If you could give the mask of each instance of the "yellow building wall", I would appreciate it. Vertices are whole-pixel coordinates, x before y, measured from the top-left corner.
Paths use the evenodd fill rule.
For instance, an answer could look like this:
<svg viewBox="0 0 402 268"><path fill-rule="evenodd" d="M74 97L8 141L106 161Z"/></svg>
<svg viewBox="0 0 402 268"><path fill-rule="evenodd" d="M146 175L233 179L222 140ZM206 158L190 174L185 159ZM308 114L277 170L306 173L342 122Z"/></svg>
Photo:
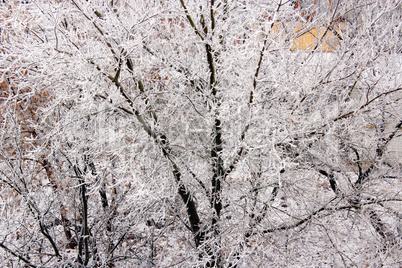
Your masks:
<svg viewBox="0 0 402 268"><path fill-rule="evenodd" d="M271 36L278 38L278 35L283 37L285 34L289 34L289 30L293 36L293 43L291 49L292 51L297 50L329 52L336 50L340 45L342 38L342 31L345 27L345 22L335 22L331 27L323 26L316 27L312 26L310 22L276 22L270 31Z"/></svg>

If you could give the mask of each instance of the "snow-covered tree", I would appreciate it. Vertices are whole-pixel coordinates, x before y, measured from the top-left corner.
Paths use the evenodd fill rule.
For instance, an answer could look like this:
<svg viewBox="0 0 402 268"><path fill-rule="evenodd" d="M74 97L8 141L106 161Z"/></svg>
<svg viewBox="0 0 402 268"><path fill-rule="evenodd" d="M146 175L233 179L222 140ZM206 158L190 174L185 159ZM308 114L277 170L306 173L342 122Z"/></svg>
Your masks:
<svg viewBox="0 0 402 268"><path fill-rule="evenodd" d="M401 154L397 149L401 126L401 4L397 1L221 1L146 1L142 0L94 1L42 1L7 1L1 5L1 72L0 229L1 265L7 267L19 266L42 267L190 267L331 266L400 266L401 242Z"/></svg>

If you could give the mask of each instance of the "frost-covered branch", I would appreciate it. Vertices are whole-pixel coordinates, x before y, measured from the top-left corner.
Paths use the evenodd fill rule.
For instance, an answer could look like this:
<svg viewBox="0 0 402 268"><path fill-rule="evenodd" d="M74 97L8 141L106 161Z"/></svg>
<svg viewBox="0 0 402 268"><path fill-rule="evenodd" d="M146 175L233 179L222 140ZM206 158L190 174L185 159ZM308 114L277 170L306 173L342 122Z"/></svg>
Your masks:
<svg viewBox="0 0 402 268"><path fill-rule="evenodd" d="M265 229L261 232L265 234L268 233L273 233L279 231L283 231L293 229L311 221L316 216L325 211L328 212L332 212L344 210L348 210L355 209L357 208L355 204L350 204L352 205L348 205L336 207L332 207L324 206L316 210L307 216L294 223L289 225L285 225L273 228ZM400 199L394 198L396 199L391 198L391 199L378 200L360 203L359 205L360 209L361 207L375 204L379 204L389 202L402 202L402 199ZM255 235L260 233L258 232L253 232L246 235L250 236Z"/></svg>
<svg viewBox="0 0 402 268"><path fill-rule="evenodd" d="M35 267L33 268L39 267L33 264L21 254L19 254L10 249L2 243L0 243L0 247L4 249L7 252L11 254L16 257L22 261L27 265L30 267Z"/></svg>

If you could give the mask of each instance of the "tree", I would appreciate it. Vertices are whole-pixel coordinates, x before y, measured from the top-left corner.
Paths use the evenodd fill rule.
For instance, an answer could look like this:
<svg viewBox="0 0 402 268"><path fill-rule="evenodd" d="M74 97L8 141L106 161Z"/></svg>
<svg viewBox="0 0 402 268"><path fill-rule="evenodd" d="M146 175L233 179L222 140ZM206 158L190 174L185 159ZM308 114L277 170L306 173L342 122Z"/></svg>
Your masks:
<svg viewBox="0 0 402 268"><path fill-rule="evenodd" d="M271 265L304 266L308 264L344 266L362 266L375 262L379 265L399 266L400 245L401 164L392 144L400 140L401 116L400 28L401 6L395 1L329 1L316 6L306 2L299 6L288 1L173 1L45 1L29 4L6 4L2 6L2 81L1 110L2 118L1 178L2 205L0 246L4 252L3 266L18 264L34 267L58 265L68 267L198 266L223 267Z"/></svg>

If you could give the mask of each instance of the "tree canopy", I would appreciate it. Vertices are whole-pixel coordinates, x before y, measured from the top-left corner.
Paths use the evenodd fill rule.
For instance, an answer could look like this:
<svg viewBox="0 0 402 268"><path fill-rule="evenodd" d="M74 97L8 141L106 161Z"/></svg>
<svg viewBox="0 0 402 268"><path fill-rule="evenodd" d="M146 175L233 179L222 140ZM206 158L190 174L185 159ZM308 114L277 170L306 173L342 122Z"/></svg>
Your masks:
<svg viewBox="0 0 402 268"><path fill-rule="evenodd" d="M0 149L0 262L2 266L55 267L278 267L333 266L337 267L400 266L402 220L401 140L401 5L399 1L302 1L187 1L115 0L107 1L8 1L0 5L0 75L1 144Z"/></svg>

